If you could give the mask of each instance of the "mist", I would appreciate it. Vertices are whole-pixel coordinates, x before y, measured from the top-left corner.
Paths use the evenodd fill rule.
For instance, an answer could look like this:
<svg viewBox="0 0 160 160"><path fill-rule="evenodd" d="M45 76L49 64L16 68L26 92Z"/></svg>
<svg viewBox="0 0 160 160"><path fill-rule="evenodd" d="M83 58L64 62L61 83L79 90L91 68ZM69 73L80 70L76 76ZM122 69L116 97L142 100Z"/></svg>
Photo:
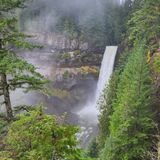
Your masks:
<svg viewBox="0 0 160 160"><path fill-rule="evenodd" d="M52 82L54 81L53 70L60 72L58 67L62 66L54 66L55 57L52 57L52 61L50 64L47 60L51 59L47 54L49 53L54 55L57 51L56 43L59 43L58 48L61 52L66 51L65 49L69 49L69 51L78 49L81 50L81 47L77 48L66 48L66 42L68 42L67 36L66 32L70 29L75 33L77 33L81 30L79 35L70 38L75 38L74 44L81 35L85 35L86 41L81 43L92 43L91 48L100 42L100 46L103 50L107 44L107 41L111 43L111 40L114 36L114 32L112 32L113 27L112 22L114 18L110 18L112 15L110 12L110 6L119 5L123 2L116 0L34 0L28 4L28 7L23 10L21 14L21 29L32 34L36 34L36 41L46 44L47 52L43 50L41 52L43 53L37 54L33 53L33 55L37 55L34 59L30 54L28 58L24 56L26 60L39 68L39 72L44 75L47 71L49 77ZM69 122L78 124L82 127L84 131L81 135L83 140L82 144L84 147L91 137L97 132L98 112L95 99L97 84L97 82L93 77L87 81L82 81L82 86L78 83L75 85L71 79L68 85L75 87L79 85L81 86L77 89L80 91L74 90L69 90L73 97L80 96L80 100L75 103L68 101L63 102L59 103L57 98L53 97L48 99L44 97L44 105L46 105L47 111L50 114L61 114L66 112L70 115ZM35 97L33 98L38 99L37 95L32 95L26 100L30 102L30 97ZM66 27L69 28L65 28L67 23L64 22L67 20L72 23ZM40 54L43 54L42 61L37 57L40 57ZM90 49L87 44L86 50ZM82 92L82 94L78 94L75 92ZM57 37L57 27L59 32ZM69 47L73 44L69 42ZM62 36L59 39L59 35L64 35ZM65 70L63 66L61 70ZM105 19L109 19L109 22ZM100 54L104 54L101 51ZM93 54L98 54L94 52ZM80 64L83 66L84 64Z"/></svg>
<svg viewBox="0 0 160 160"><path fill-rule="evenodd" d="M57 0L33 0L33 1L29 3L27 8L24 9L21 15L21 27L25 30L32 32L53 32L55 31L55 27L57 24L60 18L65 15L67 17L72 17L76 18L77 22L78 25L83 26L87 25L87 22L91 20L99 20L102 24L104 21L105 10L109 4L109 3L120 4L122 0L111 0L113 1L107 0Z"/></svg>

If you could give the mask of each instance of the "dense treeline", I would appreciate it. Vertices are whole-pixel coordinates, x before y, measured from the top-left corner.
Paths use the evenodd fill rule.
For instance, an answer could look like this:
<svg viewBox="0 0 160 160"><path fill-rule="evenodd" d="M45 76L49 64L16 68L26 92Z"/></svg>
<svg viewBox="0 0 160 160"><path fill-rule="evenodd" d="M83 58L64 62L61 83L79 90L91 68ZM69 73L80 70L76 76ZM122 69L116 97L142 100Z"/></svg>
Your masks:
<svg viewBox="0 0 160 160"><path fill-rule="evenodd" d="M56 23L49 25L49 32L54 32L62 34L71 39L75 39L78 41L88 41L92 47L103 47L106 45L115 45L120 44L123 50L118 61L114 72L111 78L109 85L104 89L104 93L99 105L100 114L99 119L99 128L100 132L98 136L92 143L87 154L85 154L77 147L78 143L76 138L77 128L69 125L64 124L64 117L59 117L44 114L41 108L35 109L27 109L24 113L17 115L14 112L10 97L10 91L14 91L18 88L24 89L24 91L37 90L46 92L45 84L48 82L43 76L36 72L36 68L18 56L16 51L27 49L32 49L39 46L31 44L27 41L30 36L24 34L19 31L19 19L16 18L20 8L24 8L33 3L20 0L0 0L0 95L3 101L0 107L5 106L6 114L0 116L0 159L5 160L32 160L41 159L46 160L50 159L59 160L80 160L85 159L89 156L94 159L107 160L159 160L160 156L159 139L160 120L159 116L160 108L160 52L159 48L160 38L160 0L126 0L123 5L119 5L116 0L100 1L104 10L90 10L90 15L84 21L80 21L79 16L83 11L76 8L74 12L57 7L49 6L55 10L51 14L50 22L55 13L59 17ZM42 2L40 8L32 8L26 12L28 8L25 9L20 17L21 26L25 29L25 21L37 18L44 11L48 9ZM55 0L55 5L60 2Z"/></svg>
<svg viewBox="0 0 160 160"><path fill-rule="evenodd" d="M148 0L140 1L136 0L132 7L134 9L130 12L126 26L126 35L127 46L116 68L111 78L109 86L104 91L104 101L100 105L100 113L99 121L100 133L98 139L98 143L100 152L99 156L101 160L144 160L151 159L155 160L159 159L159 131L159 103L160 97L158 93L160 89L157 85L160 81L156 78L160 76L157 71L160 65L156 65L160 56L159 50L160 16L160 0Z"/></svg>
<svg viewBox="0 0 160 160"><path fill-rule="evenodd" d="M40 1L39 3L35 0L31 5L22 12L21 17L21 25L24 30L28 30L31 28L27 24L27 22L33 20L33 25L31 30L35 30L41 32L54 32L60 34L62 34L71 40L73 39L77 40L77 42L81 41L88 42L91 48L103 48L107 45L115 45L121 43L122 39L126 33L126 29L125 24L127 20L127 16L130 14L137 4L137 1L133 2L131 0L127 0L124 5L120 5L118 0L109 0L105 1L105 0L94 1L88 0L85 2L79 2L79 6L73 4L79 1L74 2L70 1L73 5L67 5L65 1L61 0L61 1L54 0L56 1L47 0L47 2ZM135 2L135 5L131 4ZM81 7L82 3L84 5ZM91 6L84 6L89 5Z"/></svg>
<svg viewBox="0 0 160 160"><path fill-rule="evenodd" d="M104 160L106 156L106 159L118 160L119 159L140 159L140 157L147 158L143 156L147 156L146 151L151 147L149 135L151 135L155 126L153 122L152 111L150 107L151 89L152 88L150 82L149 71L146 58L144 53L145 49L141 43L142 46L136 48L131 54L126 65L125 66L124 70L121 75L120 79L116 93L117 97L113 104L113 112L110 118L109 127L109 136L106 138L105 147L102 158L100 158Z"/></svg>
<svg viewBox="0 0 160 160"><path fill-rule="evenodd" d="M83 159L83 154L77 146L78 144L76 134L79 128L64 124L64 117L56 117L47 115L43 113L42 109L36 109L37 107L32 108L27 106L20 106L20 108L25 109L23 113L17 114L15 113L12 105L10 91L14 91L18 88L20 88L27 92L31 90L36 90L41 91L47 93L47 89L45 88L45 84L49 81L44 77L40 73L36 72L36 68L31 64L30 64L19 56L18 56L17 52L22 51L26 49L32 49L39 46L29 43L28 40L29 36L24 34L19 31L18 25L17 14L17 9L24 8L24 1L18 0L0 0L0 97L1 102L0 106L3 113L0 113L0 160L33 160L39 159L43 160L54 159L69 159L67 160Z"/></svg>
<svg viewBox="0 0 160 160"><path fill-rule="evenodd" d="M3 101L1 105L5 105L6 112L8 120L12 120L14 116L12 109L10 95L10 90L14 91L18 88L22 88L26 91L33 90L31 89L38 90L43 90L44 86L44 85L47 81L44 77L37 72L35 67L24 60L22 59L16 54L15 49L32 49L39 46L37 46L32 44L27 41L26 38L30 36L28 36L20 32L19 31L17 25L18 21L17 21L15 9L23 7L23 1L5 1L1 0L0 4L0 59L0 94L1 98L3 95Z"/></svg>
<svg viewBox="0 0 160 160"><path fill-rule="evenodd" d="M78 128L63 123L65 117L59 117L59 118L49 115L44 114L41 107L31 111L27 113L21 114L17 116L17 120L10 125L8 132L4 139L3 144L4 146L2 150L0 147L0 160L35 160L39 159L44 160L55 159L55 160L59 159L78 160L82 159L82 154L81 150L77 148L77 140L76 135ZM3 133L5 129L4 127L0 127L0 132Z"/></svg>

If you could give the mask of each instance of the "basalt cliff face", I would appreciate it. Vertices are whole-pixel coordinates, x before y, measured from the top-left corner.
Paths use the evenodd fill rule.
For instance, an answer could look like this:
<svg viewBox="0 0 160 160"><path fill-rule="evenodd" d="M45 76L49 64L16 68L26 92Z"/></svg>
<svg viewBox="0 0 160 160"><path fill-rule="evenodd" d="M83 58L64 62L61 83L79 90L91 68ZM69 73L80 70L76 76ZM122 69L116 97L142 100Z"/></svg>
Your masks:
<svg viewBox="0 0 160 160"><path fill-rule="evenodd" d="M49 46L53 46L51 47L58 50L74 50L78 49L83 50L87 50L89 49L89 45L88 42L85 42L81 40L78 38L68 38L67 36L60 34L52 32L43 33L35 32L29 32L30 35L33 35L33 41L38 42L41 44Z"/></svg>
<svg viewBox="0 0 160 160"><path fill-rule="evenodd" d="M95 91L99 73L99 70L103 54L100 53L90 52L83 50L77 49L79 50L69 49L70 48L64 49L63 47L55 48L54 43L50 43L50 45L48 44L41 49L36 49L31 52L21 53L20 55L24 58L29 62L33 64L37 67L37 71L41 73L45 76L50 80L49 89L52 96L48 96L38 93L34 93L26 95L27 94L22 94L22 91L17 91L12 97L19 97L19 102L17 99L13 99L14 106L20 105L24 103L30 105L34 105L38 103L44 104L46 112L50 114L63 115L61 114L67 113L67 121L73 124L77 124L79 120L79 116L75 113L79 110L84 106L87 101L92 95ZM41 43L39 40L37 42ZM31 100L34 99L34 101Z"/></svg>
<svg viewBox="0 0 160 160"><path fill-rule="evenodd" d="M82 135L85 141L81 142L82 147L87 147L89 139L88 133L95 133L91 135L95 135L97 132L97 128L92 128L89 124L85 124L88 126L81 125L82 123L81 116L77 113L84 108L88 101L88 100L93 98L96 89L101 63L103 56L103 52L97 52L93 50L92 51L87 48L77 49L76 45L73 47L64 45L66 42L61 39L60 41L56 36L47 37L46 39L41 35L35 37L31 40L39 44L43 44L43 48L18 54L27 61L35 66L39 72L49 79L51 83L47 84L50 96L37 92L23 93L23 90L19 89L11 93L12 104L15 109L19 106L23 105L34 106L41 103L44 107L45 112L49 114L53 114L59 116L66 115L66 122L71 124L83 126L81 137Z"/></svg>

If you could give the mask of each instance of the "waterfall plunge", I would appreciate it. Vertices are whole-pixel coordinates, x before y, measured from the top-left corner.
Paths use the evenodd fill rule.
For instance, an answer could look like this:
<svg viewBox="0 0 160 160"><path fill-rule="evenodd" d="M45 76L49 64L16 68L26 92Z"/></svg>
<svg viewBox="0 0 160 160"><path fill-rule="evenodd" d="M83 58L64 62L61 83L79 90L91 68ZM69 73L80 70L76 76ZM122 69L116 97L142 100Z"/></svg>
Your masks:
<svg viewBox="0 0 160 160"><path fill-rule="evenodd" d="M109 80L111 75L113 71L115 59L118 47L116 46L107 46L105 51L101 65L100 73L99 78L97 85L97 89L95 94L94 95L92 99L88 100L88 102L84 107L78 114L79 114L82 121L88 124L96 125L98 122L98 111L97 107L96 107L102 93L106 85L108 85Z"/></svg>

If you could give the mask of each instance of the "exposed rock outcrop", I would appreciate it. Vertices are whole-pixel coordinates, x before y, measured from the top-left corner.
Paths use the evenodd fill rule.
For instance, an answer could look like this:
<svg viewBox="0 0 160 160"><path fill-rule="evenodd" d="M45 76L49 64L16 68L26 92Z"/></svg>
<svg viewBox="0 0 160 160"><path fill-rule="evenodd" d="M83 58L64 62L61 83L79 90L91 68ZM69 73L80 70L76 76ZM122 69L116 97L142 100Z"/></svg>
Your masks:
<svg viewBox="0 0 160 160"><path fill-rule="evenodd" d="M34 39L33 40L40 43L41 44L49 46L51 46L56 49L63 50L65 49L72 50L78 49L83 50L88 50L89 48L89 44L87 42L81 41L78 39L72 39L65 37L67 36L62 35L52 32L50 33L29 33L34 36Z"/></svg>

